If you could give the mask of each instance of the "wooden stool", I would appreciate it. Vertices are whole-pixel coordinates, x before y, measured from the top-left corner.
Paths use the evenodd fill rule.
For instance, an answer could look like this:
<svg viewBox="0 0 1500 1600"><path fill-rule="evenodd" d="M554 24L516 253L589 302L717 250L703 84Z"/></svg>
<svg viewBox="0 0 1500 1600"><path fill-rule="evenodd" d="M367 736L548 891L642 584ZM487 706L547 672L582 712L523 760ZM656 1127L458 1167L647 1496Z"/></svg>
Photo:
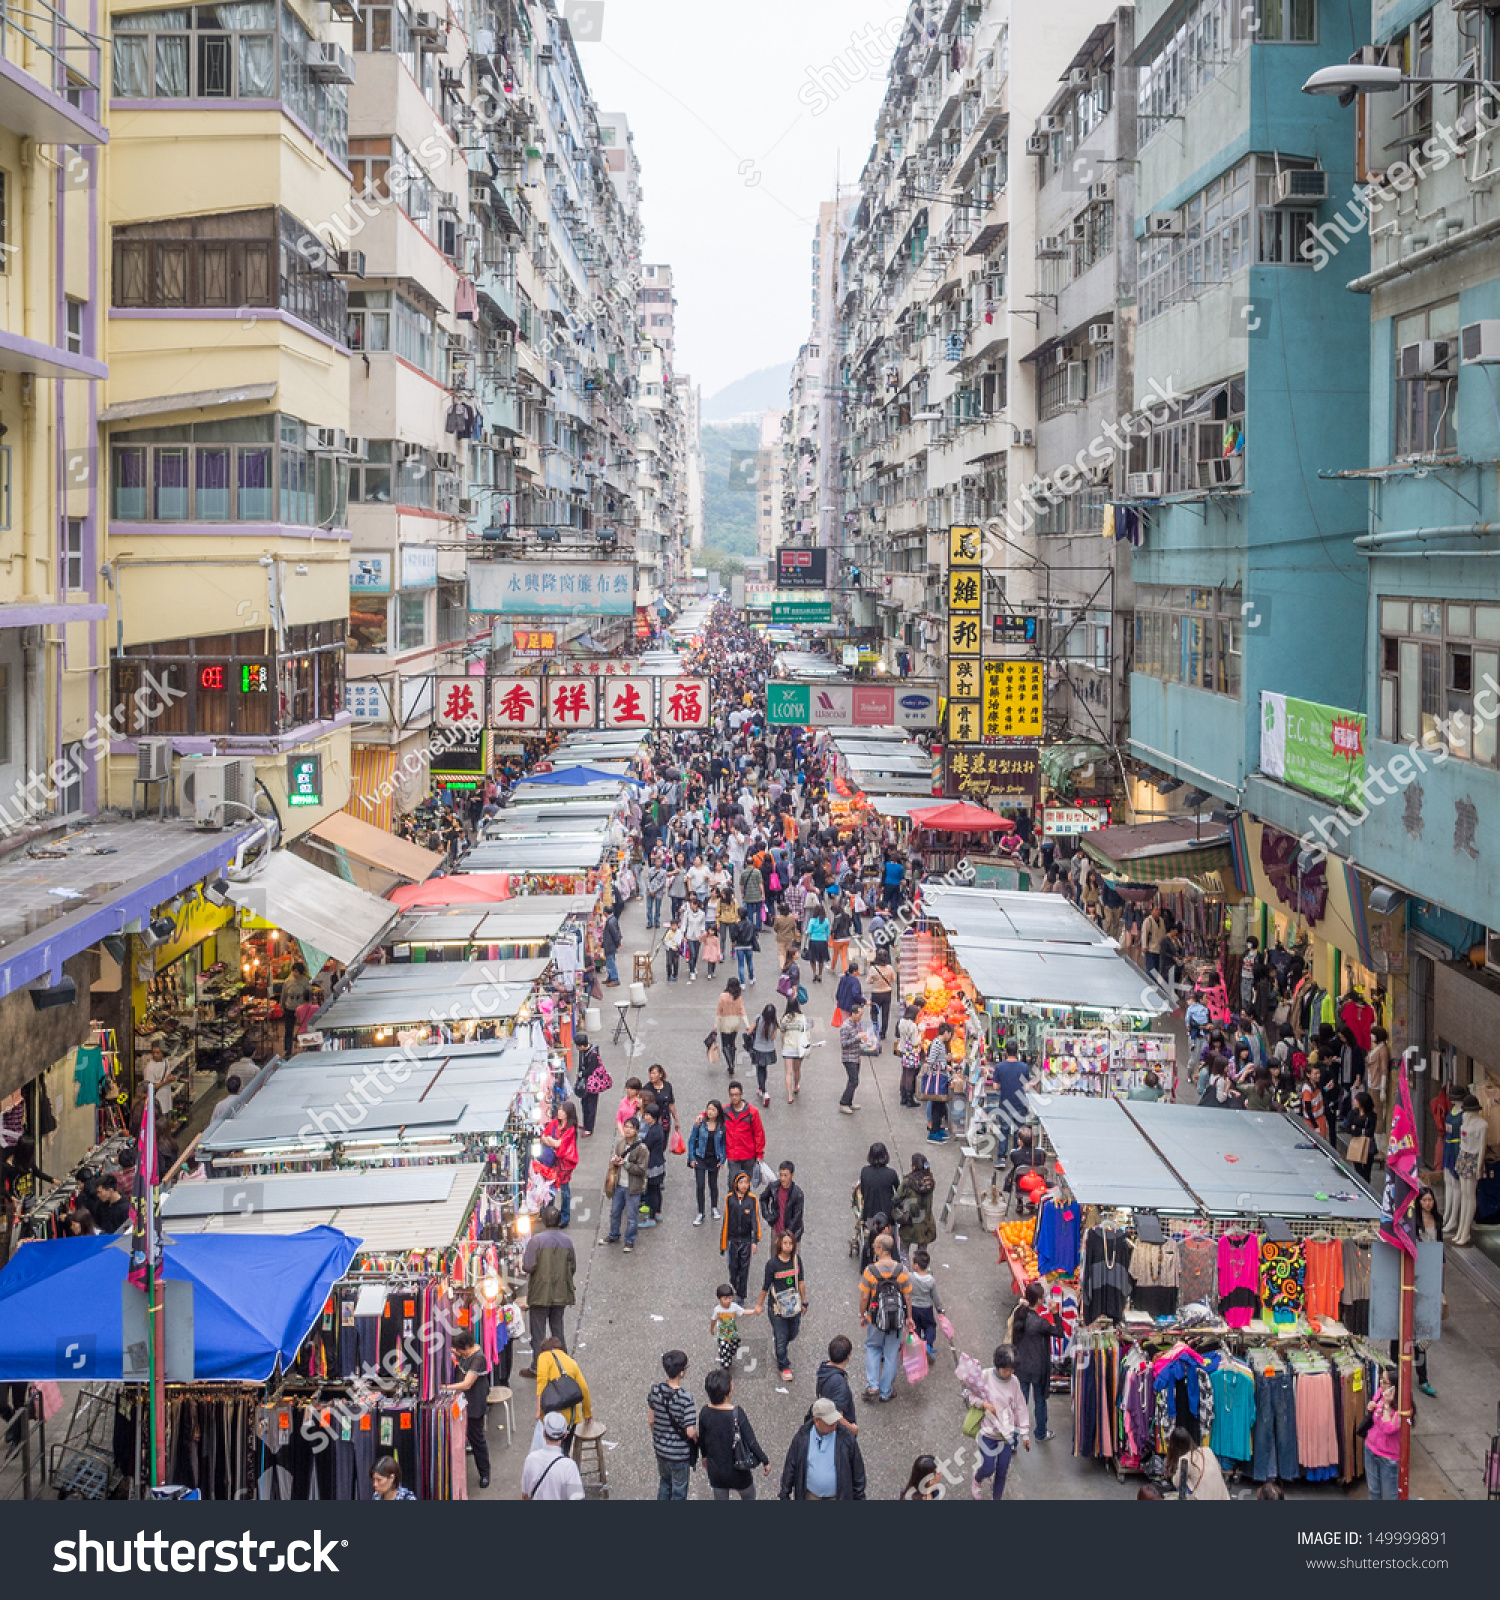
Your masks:
<svg viewBox="0 0 1500 1600"><path fill-rule="evenodd" d="M599 1498L608 1498L609 1493L604 1442L606 1431L605 1425L596 1418L582 1422L575 1432L572 1447L572 1457L579 1466L585 1489L597 1489ZM583 1451L586 1446L592 1450L593 1459L590 1473L584 1473Z"/></svg>
<svg viewBox="0 0 1500 1600"><path fill-rule="evenodd" d="M513 1392L511 1388L501 1385L495 1385L490 1388L488 1399L488 1407L501 1406L504 1411L504 1419L505 1441L508 1447L512 1442L514 1430Z"/></svg>
<svg viewBox="0 0 1500 1600"><path fill-rule="evenodd" d="M633 981L644 983L647 987L654 985L654 976L652 968L653 958L652 951L636 951L634 956Z"/></svg>

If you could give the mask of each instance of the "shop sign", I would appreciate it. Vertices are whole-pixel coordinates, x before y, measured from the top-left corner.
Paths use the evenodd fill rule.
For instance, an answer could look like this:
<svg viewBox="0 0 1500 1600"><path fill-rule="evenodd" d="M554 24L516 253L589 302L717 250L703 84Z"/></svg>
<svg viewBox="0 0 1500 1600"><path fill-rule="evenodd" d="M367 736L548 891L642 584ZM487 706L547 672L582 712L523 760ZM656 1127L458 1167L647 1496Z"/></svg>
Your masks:
<svg viewBox="0 0 1500 1600"><path fill-rule="evenodd" d="M654 682L648 678L639 681L623 680L616 683L607 683L603 688L605 727L612 729L638 727L644 729L652 726Z"/></svg>
<svg viewBox="0 0 1500 1600"><path fill-rule="evenodd" d="M571 675L583 675L601 677L632 676L640 672L640 663L630 658L620 659L579 661L568 660L565 664L566 671Z"/></svg>
<svg viewBox="0 0 1500 1600"><path fill-rule="evenodd" d="M832 622L832 602L806 601L787 601L777 600L772 603L772 622L789 624L804 623L811 624Z"/></svg>
<svg viewBox="0 0 1500 1600"><path fill-rule="evenodd" d="M994 615L992 619L992 642L998 644L1036 645L1038 637L1038 618L1034 615Z"/></svg>
<svg viewBox="0 0 1500 1600"><path fill-rule="evenodd" d="M1023 801L1039 795L1041 777L1040 752L1037 746L948 745L945 751L945 793L952 797L979 800Z"/></svg>
<svg viewBox="0 0 1500 1600"><path fill-rule="evenodd" d="M484 721L484 679L472 677L440 677L436 679L435 691L436 697L435 722L441 728L482 729Z"/></svg>
<svg viewBox="0 0 1500 1600"><path fill-rule="evenodd" d="M1042 830L1044 837L1054 838L1075 836L1107 827L1111 818L1111 808L1108 802L1094 803L1090 802L1071 806L1049 805L1042 808Z"/></svg>
<svg viewBox="0 0 1500 1600"><path fill-rule="evenodd" d="M828 551L824 549L794 549L784 548L777 551L776 587L783 589L825 589L828 585Z"/></svg>
<svg viewBox="0 0 1500 1600"><path fill-rule="evenodd" d="M1273 692L1261 692L1260 770L1266 775L1308 793L1340 803L1350 799L1362 799L1366 765L1366 716Z"/></svg>
<svg viewBox="0 0 1500 1600"><path fill-rule="evenodd" d="M419 544L402 544L401 549L401 589L408 590L435 587L437 582L437 551L435 546Z"/></svg>
<svg viewBox="0 0 1500 1600"><path fill-rule="evenodd" d="M554 656L557 650L557 635L555 630L536 630L517 628L512 631L512 654L519 657L536 658Z"/></svg>
<svg viewBox="0 0 1500 1600"><path fill-rule="evenodd" d="M546 707L547 727L557 729L588 729L596 726L596 686L592 679L585 677L554 677L546 681Z"/></svg>
<svg viewBox="0 0 1500 1600"><path fill-rule="evenodd" d="M980 570L976 568L968 569L952 568L949 573L948 594L950 614L959 612L977 614L980 609L982 586Z"/></svg>
<svg viewBox="0 0 1500 1600"><path fill-rule="evenodd" d="M469 610L476 613L515 616L632 616L635 609L633 567L616 563L538 562L472 560L468 566Z"/></svg>
<svg viewBox="0 0 1500 1600"><path fill-rule="evenodd" d="M950 658L958 656L979 657L982 646L982 627L977 617L959 615L948 618L948 651Z"/></svg>
<svg viewBox="0 0 1500 1600"><path fill-rule="evenodd" d="M1043 667L1041 662L986 660L984 666L982 733L985 739L1027 738L1038 739L1042 733L1043 693Z"/></svg>
<svg viewBox="0 0 1500 1600"><path fill-rule="evenodd" d="M491 679L489 692L490 726L517 729L536 729L541 724L541 695L544 685L541 679L518 677L496 677Z"/></svg>
<svg viewBox="0 0 1500 1600"><path fill-rule="evenodd" d="M391 591L392 558L389 553L356 553L350 557L350 591L375 595L389 595Z"/></svg>
<svg viewBox="0 0 1500 1600"><path fill-rule="evenodd" d="M955 743L978 743L980 738L980 704L978 700L958 699L950 696L947 703L947 737Z"/></svg>
<svg viewBox="0 0 1500 1600"><path fill-rule="evenodd" d="M709 726L711 718L710 689L709 680L696 678L666 678L661 681L660 726L664 729L701 729Z"/></svg>
<svg viewBox="0 0 1500 1600"><path fill-rule="evenodd" d="M841 664L848 668L857 668L860 654L859 647L853 643L841 647Z"/></svg>
<svg viewBox="0 0 1500 1600"><path fill-rule="evenodd" d="M746 579L744 585L746 610L766 611L772 608L776 590L775 584L767 581L756 581Z"/></svg>
<svg viewBox="0 0 1500 1600"><path fill-rule="evenodd" d="M892 721L899 726L912 729L937 728L939 705L937 687L931 683L908 681L893 686L894 703Z"/></svg>
<svg viewBox="0 0 1500 1600"><path fill-rule="evenodd" d="M346 680L346 705L357 721L368 722L389 722L391 718L388 692L384 683L377 679Z"/></svg>
<svg viewBox="0 0 1500 1600"><path fill-rule="evenodd" d="M948 557L950 565L957 566L978 567L982 558L982 530L976 525L954 525L949 527L949 544Z"/></svg>
<svg viewBox="0 0 1500 1600"><path fill-rule="evenodd" d="M292 754L287 757L287 800L291 807L317 807L323 805L321 753Z"/></svg>

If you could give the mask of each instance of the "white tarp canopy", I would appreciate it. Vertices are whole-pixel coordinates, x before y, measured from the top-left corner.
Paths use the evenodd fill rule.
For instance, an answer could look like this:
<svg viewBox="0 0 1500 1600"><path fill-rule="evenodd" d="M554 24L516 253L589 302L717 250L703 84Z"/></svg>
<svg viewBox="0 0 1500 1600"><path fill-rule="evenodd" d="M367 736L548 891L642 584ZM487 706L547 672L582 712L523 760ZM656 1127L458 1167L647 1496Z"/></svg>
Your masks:
<svg viewBox="0 0 1500 1600"><path fill-rule="evenodd" d="M235 904L294 937L305 946L324 953L347 966L371 949L401 914L400 908L340 879L284 851L276 851L263 858L249 881L229 883L227 896Z"/></svg>
<svg viewBox="0 0 1500 1600"><path fill-rule="evenodd" d="M1106 945L1014 941L998 944L989 941L951 937L952 951L980 994L986 1000L1075 1007L1108 1012L1127 1011L1154 1015L1168 1010L1168 1002L1144 972Z"/></svg>

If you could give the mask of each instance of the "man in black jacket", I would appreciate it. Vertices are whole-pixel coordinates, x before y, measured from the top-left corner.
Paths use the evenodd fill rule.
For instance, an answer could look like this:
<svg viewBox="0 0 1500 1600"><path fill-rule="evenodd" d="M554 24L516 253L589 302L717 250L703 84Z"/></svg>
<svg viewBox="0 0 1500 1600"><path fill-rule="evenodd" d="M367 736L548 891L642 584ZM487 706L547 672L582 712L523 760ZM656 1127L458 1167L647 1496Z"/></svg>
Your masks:
<svg viewBox="0 0 1500 1600"><path fill-rule="evenodd" d="M783 1468L779 1497L784 1500L862 1500L866 1498L866 1478L861 1452L852 1432L840 1425L840 1413L831 1399L819 1398L813 1404L811 1420L801 1426L788 1449Z"/></svg>
<svg viewBox="0 0 1500 1600"><path fill-rule="evenodd" d="M851 1434L857 1434L858 1430L855 1403L852 1390L847 1377L847 1370L853 1349L852 1341L846 1336L838 1335L831 1340L828 1347L828 1359L818 1366L815 1383L816 1398L830 1400L842 1417L845 1426ZM805 1421L810 1421L813 1415L810 1409Z"/></svg>
<svg viewBox="0 0 1500 1600"><path fill-rule="evenodd" d="M781 1232L791 1233L800 1243L804 1229L804 1193L794 1181L795 1166L791 1160L785 1160L780 1163L777 1184L767 1187L760 1197L761 1214L768 1225L773 1243Z"/></svg>
<svg viewBox="0 0 1500 1600"><path fill-rule="evenodd" d="M601 943L606 963L606 986L614 987L619 985L616 955L622 943L622 935L616 911L612 909L604 924Z"/></svg>

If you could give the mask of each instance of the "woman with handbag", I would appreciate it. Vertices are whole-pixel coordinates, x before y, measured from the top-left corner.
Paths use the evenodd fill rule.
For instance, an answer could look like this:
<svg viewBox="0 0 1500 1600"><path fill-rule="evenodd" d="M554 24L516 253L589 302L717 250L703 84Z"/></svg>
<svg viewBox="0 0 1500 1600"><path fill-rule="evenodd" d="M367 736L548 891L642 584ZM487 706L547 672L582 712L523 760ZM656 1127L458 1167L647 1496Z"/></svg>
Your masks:
<svg viewBox="0 0 1500 1600"><path fill-rule="evenodd" d="M598 1047L590 1043L587 1034L580 1032L575 1035L574 1041L578 1051L578 1068L574 1085L581 1109L581 1126L578 1137L587 1138L593 1135L599 1097L612 1087L612 1078L604 1066Z"/></svg>
<svg viewBox="0 0 1500 1600"><path fill-rule="evenodd" d="M751 1026L744 1005L741 986L737 978L730 978L717 1002L715 1024L719 1036L723 1060L730 1075L734 1073L737 1044L740 1033L749 1034Z"/></svg>
<svg viewBox="0 0 1500 1600"><path fill-rule="evenodd" d="M778 1052L780 1030L775 1005L768 1003L758 1018L749 1040L750 1051L756 1075L758 1089L763 1106L769 1106L770 1098L767 1088L767 1073Z"/></svg>
<svg viewBox="0 0 1500 1600"><path fill-rule="evenodd" d="M919 1104L916 1098L916 1087L922 1059L920 1030L917 1019L920 1014L920 1002L911 999L907 1004L897 1027L896 1043L893 1047L901 1062L900 1085L900 1106L914 1108Z"/></svg>
<svg viewBox="0 0 1500 1600"><path fill-rule="evenodd" d="M1345 1159L1366 1185L1371 1182L1371 1172L1376 1153L1375 1139L1378 1117L1372 1096L1362 1089L1355 1091L1353 1098L1353 1111L1349 1121L1349 1142L1345 1152Z"/></svg>
<svg viewBox="0 0 1500 1600"><path fill-rule="evenodd" d="M562 1340L550 1337L542 1343L534 1361L537 1377L536 1423L531 1447L533 1451L542 1447L542 1416L551 1410L563 1415L571 1431L592 1417L591 1396L587 1383L573 1358L567 1354Z"/></svg>
<svg viewBox="0 0 1500 1600"><path fill-rule="evenodd" d="M787 1099L789 1105L794 1103L800 1090L800 1078L802 1062L809 1048L809 1028L798 999L794 997L788 999L779 1027L784 1068Z"/></svg>
<svg viewBox="0 0 1500 1600"><path fill-rule="evenodd" d="M547 1163L551 1180L556 1186L556 1201L560 1212L559 1227L566 1228L570 1221L571 1201L570 1179L578 1164L578 1112L572 1101L563 1101L555 1118L548 1122L541 1136L543 1153L552 1152L552 1160Z"/></svg>
<svg viewBox="0 0 1500 1600"><path fill-rule="evenodd" d="M947 1143L948 1100L956 1078L962 1076L953 1072L950 1045L954 1030L951 1024L943 1023L929 1048L917 1095L918 1100L928 1102L928 1143Z"/></svg>
<svg viewBox="0 0 1500 1600"><path fill-rule="evenodd" d="M753 1472L758 1465L769 1474L770 1463L742 1409L733 1400L732 1372L718 1366L705 1374L704 1385L708 1403L701 1408L698 1421L698 1440L701 1460L706 1470L714 1499L728 1501L734 1493L742 1500L755 1500L756 1494Z"/></svg>
<svg viewBox="0 0 1500 1600"><path fill-rule="evenodd" d="M762 1291L751 1314L762 1314L766 1309L768 1297L777 1367L784 1382L793 1377L789 1362L789 1346L798 1337L801 1316L809 1304L796 1236L784 1231L777 1235L773 1254L765 1265Z"/></svg>

